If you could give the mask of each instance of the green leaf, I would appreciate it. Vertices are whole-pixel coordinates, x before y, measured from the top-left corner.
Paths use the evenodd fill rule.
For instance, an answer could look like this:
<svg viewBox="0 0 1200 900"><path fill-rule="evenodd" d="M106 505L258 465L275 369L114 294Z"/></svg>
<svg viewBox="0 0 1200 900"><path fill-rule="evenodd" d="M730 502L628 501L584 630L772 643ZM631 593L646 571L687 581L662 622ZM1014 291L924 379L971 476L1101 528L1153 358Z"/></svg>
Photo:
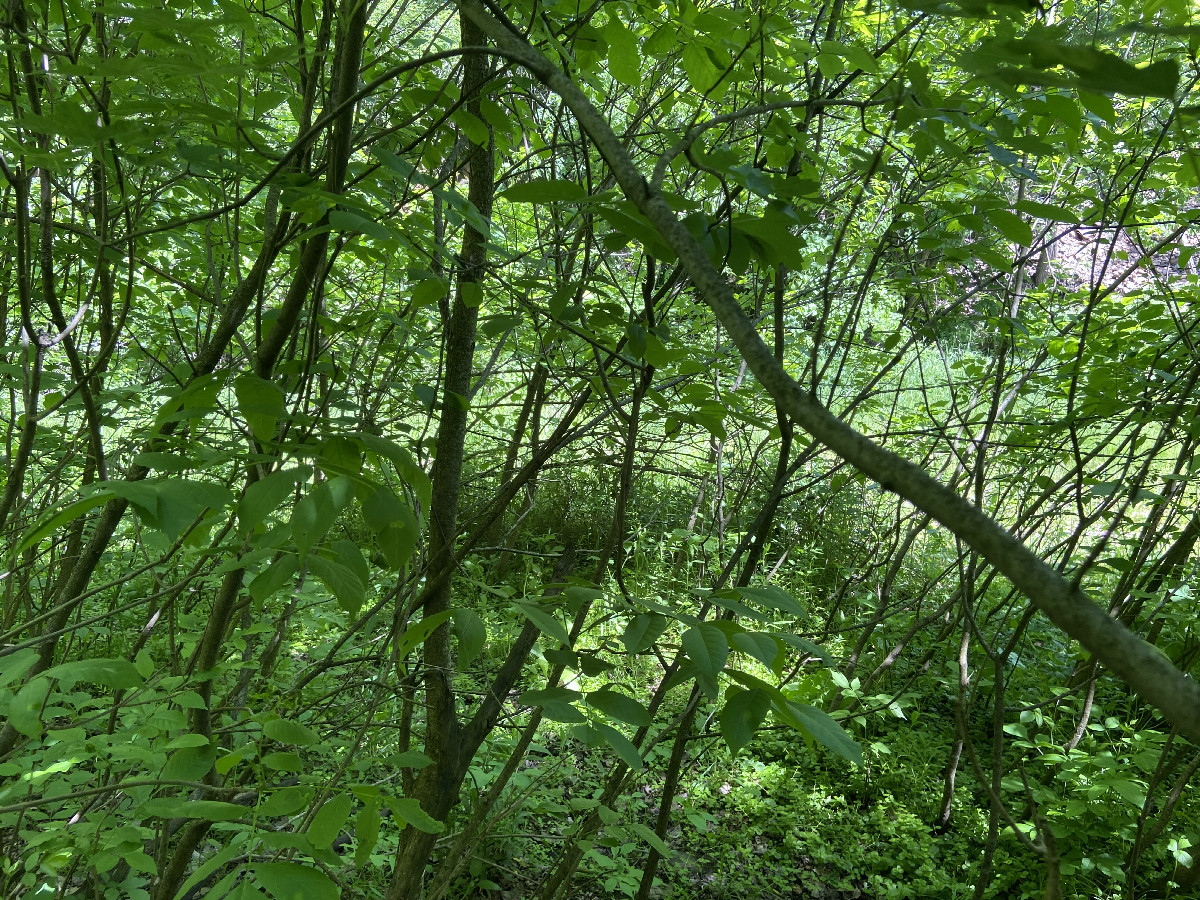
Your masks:
<svg viewBox="0 0 1200 900"><path fill-rule="evenodd" d="M307 806L311 795L310 791L300 787L290 786L272 792L258 804L257 812L260 817L271 818L294 815Z"/></svg>
<svg viewBox="0 0 1200 900"><path fill-rule="evenodd" d="M480 147L486 147L490 144L491 132L486 123L478 117L465 109L460 108L452 115L452 120L460 129L470 142Z"/></svg>
<svg viewBox="0 0 1200 900"><path fill-rule="evenodd" d="M217 748L206 740L202 746L189 747L178 750L170 755L162 772L162 778L170 780L178 780L200 782L212 768L217 758Z"/></svg>
<svg viewBox="0 0 1200 900"><path fill-rule="evenodd" d="M334 210L329 213L329 221L331 226L340 231L363 234L381 242L388 242L392 237L391 233L387 227L366 217L359 213L347 210Z"/></svg>
<svg viewBox="0 0 1200 900"><path fill-rule="evenodd" d="M354 804L353 799L349 794L342 793L332 797L323 804L312 820L306 833L314 847L320 849L329 848L341 832L350 815Z"/></svg>
<svg viewBox="0 0 1200 900"><path fill-rule="evenodd" d="M413 750L408 750L401 753L388 757L386 761L389 766L400 768L411 768L419 770L433 764L433 760L421 751Z"/></svg>
<svg viewBox="0 0 1200 900"><path fill-rule="evenodd" d="M743 690L732 686L726 689L725 704L719 714L719 720L722 734L732 754L736 755L739 750L750 742L771 708L771 697L765 692L758 689Z"/></svg>
<svg viewBox="0 0 1200 900"><path fill-rule="evenodd" d="M564 645L569 646L570 641L569 633L561 621L548 609L535 603L524 603L520 602L513 605L542 632L554 638Z"/></svg>
<svg viewBox="0 0 1200 900"><path fill-rule="evenodd" d="M658 835L647 826L641 823L632 823L627 827L638 835L657 851L663 858L668 858L672 856L672 850Z"/></svg>
<svg viewBox="0 0 1200 900"><path fill-rule="evenodd" d="M1029 246L1032 242L1032 230L1030 224L1019 215L1009 210L1003 209L990 209L983 212L984 217L1008 240L1022 246Z"/></svg>
<svg viewBox="0 0 1200 900"><path fill-rule="evenodd" d="M436 302L449 295L450 285L449 279L439 277L425 280L419 283L412 291L412 299L415 305L420 306Z"/></svg>
<svg viewBox="0 0 1200 900"><path fill-rule="evenodd" d="M69 690L78 682L94 683L115 690L125 690L137 687L143 683L143 679L134 664L128 660L116 658L101 658L80 660L64 663L50 668L43 673L44 677L58 679L62 690Z"/></svg>
<svg viewBox="0 0 1200 900"><path fill-rule="evenodd" d="M484 295L481 285L474 281L464 280L459 280L458 285L460 296L465 307L472 309L478 308L483 303Z"/></svg>
<svg viewBox="0 0 1200 900"><path fill-rule="evenodd" d="M1147 795L1145 786L1135 781L1127 779L1115 779L1107 783L1109 788L1115 792L1125 801L1135 808L1140 810L1144 807Z"/></svg>
<svg viewBox="0 0 1200 900"><path fill-rule="evenodd" d="M579 202L588 199L587 191L576 182L563 179L535 179L530 181L512 186L498 193L498 196L512 203L538 203L559 201L566 202Z"/></svg>
<svg viewBox="0 0 1200 900"><path fill-rule="evenodd" d="M312 746L318 742L318 735L305 725L283 718L276 718L263 723L263 737L285 744L289 744L297 746Z"/></svg>
<svg viewBox="0 0 1200 900"><path fill-rule="evenodd" d="M215 771L220 775L225 775L245 759L254 757L257 752L257 744L249 743L223 756L218 757L214 765Z"/></svg>
<svg viewBox="0 0 1200 900"><path fill-rule="evenodd" d="M635 770L643 769L644 763L634 744L620 732L608 725L598 722L576 725L572 730L573 735L590 746L598 746L602 743L607 744L627 766Z"/></svg>
<svg viewBox="0 0 1200 900"><path fill-rule="evenodd" d="M1014 207L1016 211L1024 213L1034 217L1051 221L1073 224L1082 224L1082 218L1077 211L1059 205L1030 200L1023 200L1016 203Z"/></svg>
<svg viewBox="0 0 1200 900"><path fill-rule="evenodd" d="M741 587L732 589L746 601L770 609L781 611L797 619L805 621L808 617L808 610L794 596L776 585L768 585L760 588L754 587Z"/></svg>
<svg viewBox="0 0 1200 900"><path fill-rule="evenodd" d="M768 634L760 633L739 632L732 635L729 640L733 648L756 659L772 670L777 671L782 661L782 646L778 639Z"/></svg>
<svg viewBox="0 0 1200 900"><path fill-rule="evenodd" d="M182 900L194 886L202 882L211 874L217 871L234 858L244 853L245 849L240 843L236 843L219 851L201 865L183 882L173 900Z"/></svg>
<svg viewBox="0 0 1200 900"><path fill-rule="evenodd" d="M287 417L284 392L279 386L252 373L246 373L239 376L234 383L239 410L257 440L264 443L274 438L278 421Z"/></svg>
<svg viewBox="0 0 1200 900"><path fill-rule="evenodd" d="M485 624L479 615L469 608L456 608L451 611L454 623L453 629L458 642L457 664L460 671L466 669L476 659L486 643L487 635Z"/></svg>
<svg viewBox="0 0 1200 900"><path fill-rule="evenodd" d="M358 615L365 600L367 586L359 574L339 560L327 559L321 556L311 556L308 560L309 570L331 591L341 607L353 618Z"/></svg>
<svg viewBox="0 0 1200 900"><path fill-rule="evenodd" d="M329 482L321 482L313 487L306 496L302 498L296 506L291 517L292 535L301 556L305 556L324 535L335 519L337 512Z"/></svg>
<svg viewBox="0 0 1200 900"><path fill-rule="evenodd" d="M267 516L294 493L295 486L308 476L308 472L297 467L273 472L248 485L238 505L239 521L244 529L255 529L264 524Z"/></svg>
<svg viewBox="0 0 1200 900"><path fill-rule="evenodd" d="M775 636L786 643L801 650L807 654L819 658L825 666L833 667L836 663L834 657L823 647L813 642L794 634L780 633Z"/></svg>
<svg viewBox="0 0 1200 900"><path fill-rule="evenodd" d="M31 647L17 651L6 656L0 656L0 687L5 686L22 677L39 657L38 651Z"/></svg>
<svg viewBox="0 0 1200 900"><path fill-rule="evenodd" d="M786 706L776 703L774 709L781 719L811 737L818 743L857 766L862 767L862 753L860 745L850 736L840 724L825 712L812 706L787 700Z"/></svg>
<svg viewBox="0 0 1200 900"><path fill-rule="evenodd" d="M680 638L684 650L702 676L699 681L703 690L711 699L715 699L717 688L717 677L724 667L728 656L728 644L725 635L720 629L709 623L703 623L686 630Z"/></svg>
<svg viewBox="0 0 1200 900"><path fill-rule="evenodd" d="M526 691L521 694L518 701L521 705L543 705L548 702L574 703L583 697L582 692L557 686L543 689Z"/></svg>
<svg viewBox="0 0 1200 900"><path fill-rule="evenodd" d="M359 547L355 542L347 540L339 540L331 543L330 547L336 560L355 575L366 588L370 582L370 572L368 562Z"/></svg>
<svg viewBox="0 0 1200 900"><path fill-rule="evenodd" d="M431 834L441 833L445 828L444 823L433 818L421 808L419 803L416 799L406 798L387 798L388 805L399 820L423 832Z"/></svg>
<svg viewBox="0 0 1200 900"><path fill-rule="evenodd" d="M292 579L299 567L298 557L290 553L285 553L279 558L273 561L258 575L250 582L248 589L251 596L256 602L261 603L273 595Z"/></svg>
<svg viewBox="0 0 1200 900"><path fill-rule="evenodd" d="M681 58L681 62L688 80L693 89L700 93L706 93L717 83L720 73L712 62L707 50L694 40L685 44Z"/></svg>
<svg viewBox="0 0 1200 900"><path fill-rule="evenodd" d="M200 800L189 800L178 797L171 798L163 797L147 800L138 811L139 817L163 818L167 819L178 818L202 819L212 821L231 821L251 817L251 812L246 806L218 801Z"/></svg>
<svg viewBox="0 0 1200 900"><path fill-rule="evenodd" d="M42 518L42 520L31 527L16 545L8 558L12 560L26 550L36 545L43 539L90 510L102 505L114 498L115 494L111 491L99 490L89 496L73 502L60 510Z"/></svg>
<svg viewBox="0 0 1200 900"><path fill-rule="evenodd" d="M291 862L260 862L251 864L249 868L256 880L274 900L340 900L340 893L335 883L322 872L314 868Z"/></svg>
<svg viewBox="0 0 1200 900"><path fill-rule="evenodd" d="M609 72L616 81L631 87L636 87L641 84L642 75L636 35L621 22L614 13L610 13L610 17L603 33L608 45L608 54Z"/></svg>
<svg viewBox="0 0 1200 900"><path fill-rule="evenodd" d="M407 629L397 642L397 654L401 659L426 640L435 630L449 619L452 613L448 609L425 617L415 624L410 622Z"/></svg>
<svg viewBox="0 0 1200 900"><path fill-rule="evenodd" d="M636 726L649 726L653 720L646 708L638 701L609 687L587 693L587 703L615 720Z"/></svg>
<svg viewBox="0 0 1200 900"><path fill-rule="evenodd" d="M26 684L10 699L7 715L8 722L19 733L29 737L37 737L42 731L41 712L51 688L51 682L46 677L37 677Z"/></svg>
<svg viewBox="0 0 1200 900"><path fill-rule="evenodd" d="M627 652L633 654L642 653L650 648L667 627L667 618L659 613L636 614L626 628L622 640Z"/></svg>
<svg viewBox="0 0 1200 900"><path fill-rule="evenodd" d="M303 772L305 767L302 758L297 754L287 750L265 754L261 759L262 765L267 768L277 771L295 773Z"/></svg>
<svg viewBox="0 0 1200 900"><path fill-rule="evenodd" d="M369 864L371 854L377 844L381 821L380 811L381 799L377 796L366 800L356 816L355 825L355 837L356 841L355 856L355 866L361 870Z"/></svg>

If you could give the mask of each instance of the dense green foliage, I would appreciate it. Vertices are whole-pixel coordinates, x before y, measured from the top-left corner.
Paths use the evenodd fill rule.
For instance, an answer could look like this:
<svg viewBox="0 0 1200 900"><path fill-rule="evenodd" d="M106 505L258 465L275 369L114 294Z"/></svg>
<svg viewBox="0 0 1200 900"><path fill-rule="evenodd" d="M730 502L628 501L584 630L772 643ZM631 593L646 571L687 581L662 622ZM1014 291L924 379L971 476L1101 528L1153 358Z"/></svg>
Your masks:
<svg viewBox="0 0 1200 900"><path fill-rule="evenodd" d="M367 3L363 0L130 0L117 4L12 0L0 15L7 62L0 140L0 335L5 471L0 487L0 882L7 897L153 898L520 897L1187 897L1198 887L1197 716L1148 699L1190 690L1197 663L1197 333L1197 29L1189 0L864 2ZM945 506L938 493L878 449L909 459L968 504ZM1077 611L1099 605L1118 623L1111 648ZM1140 680L1128 649L1149 645L1156 675ZM858 433L826 429L822 406Z"/></svg>

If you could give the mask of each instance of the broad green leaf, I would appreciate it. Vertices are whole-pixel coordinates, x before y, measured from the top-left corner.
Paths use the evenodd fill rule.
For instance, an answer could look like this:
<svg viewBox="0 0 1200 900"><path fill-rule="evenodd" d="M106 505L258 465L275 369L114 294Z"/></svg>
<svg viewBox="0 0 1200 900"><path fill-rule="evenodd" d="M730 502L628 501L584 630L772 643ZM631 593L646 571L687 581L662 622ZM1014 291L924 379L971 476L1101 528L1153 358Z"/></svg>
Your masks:
<svg viewBox="0 0 1200 900"><path fill-rule="evenodd" d="M507 200L512 203L539 203L555 201L576 202L586 200L588 196L587 191L579 184L573 181L561 179L535 179L530 181L515 185L499 192L497 196Z"/></svg>
<svg viewBox="0 0 1200 900"><path fill-rule="evenodd" d="M362 505L363 518L368 527L375 532L381 532L390 525L397 523L415 522L410 505L385 486L379 486L367 498Z"/></svg>
<svg viewBox="0 0 1200 900"><path fill-rule="evenodd" d="M520 696L518 702L523 705L543 705L548 702L574 703L582 698L582 692L562 687L551 687L544 689L525 691Z"/></svg>
<svg viewBox="0 0 1200 900"><path fill-rule="evenodd" d="M211 874L220 869L234 858L244 853L245 849L240 841L219 851L203 863L183 883L176 894L173 900L182 900L195 885L205 880Z"/></svg>
<svg viewBox="0 0 1200 900"><path fill-rule="evenodd" d="M301 556L307 555L313 546L318 542L333 523L337 513L329 482L321 482L313 487L298 503L292 513L291 522L293 539Z"/></svg>
<svg viewBox="0 0 1200 900"><path fill-rule="evenodd" d="M1003 209L991 209L983 212L984 217L1008 240L1022 246L1029 246L1032 242L1032 230L1030 224L1019 215L1009 210Z"/></svg>
<svg viewBox="0 0 1200 900"><path fill-rule="evenodd" d="M409 750L388 757L386 761L387 765L398 768L411 768L419 770L429 765L433 765L433 760L428 756L422 752L417 750Z"/></svg>
<svg viewBox="0 0 1200 900"><path fill-rule="evenodd" d="M642 75L636 35L619 20L613 11L603 32L608 48L609 74L619 82L631 87L640 86L642 79Z"/></svg>
<svg viewBox="0 0 1200 900"><path fill-rule="evenodd" d="M457 665L460 670L465 670L476 659L486 643L487 635L485 624L478 614L468 608L456 608L451 611L454 623L453 628L458 641Z"/></svg>
<svg viewBox="0 0 1200 900"><path fill-rule="evenodd" d="M303 469L293 468L273 472L248 485L238 505L239 520L244 529L254 529L265 523L266 517L294 493L295 486L306 478L309 473Z"/></svg>
<svg viewBox="0 0 1200 900"><path fill-rule="evenodd" d="M720 74L705 48L697 42L692 41L685 44L681 58L681 62L689 82L694 90L700 93L706 93L716 84Z"/></svg>
<svg viewBox="0 0 1200 900"><path fill-rule="evenodd" d="M349 794L342 793L332 797L323 804L312 820L306 833L314 847L320 849L329 848L341 832L350 815L354 804L353 799Z"/></svg>
<svg viewBox="0 0 1200 900"><path fill-rule="evenodd" d="M438 277L425 280L416 285L412 292L412 301L419 306L437 302L448 295L450 290L450 284L448 279Z"/></svg>
<svg viewBox="0 0 1200 900"><path fill-rule="evenodd" d="M357 868L363 869L369 864L371 854L377 844L381 821L380 811L381 803L381 797L375 796L366 800L355 817L355 864Z"/></svg>
<svg viewBox="0 0 1200 900"><path fill-rule="evenodd" d="M419 622L411 623L397 642L397 655L402 658L424 642L435 629L447 621L451 615L451 611L446 610L423 618Z"/></svg>
<svg viewBox="0 0 1200 900"><path fill-rule="evenodd" d="M1021 68L1003 73L1013 83L1039 84L1056 83L1054 79L1039 75L1037 71L1061 66L1075 73L1082 90L1096 94L1123 94L1136 97L1174 97L1180 76L1178 63L1171 59L1162 59L1141 67L1134 66L1116 54L1091 46L1068 44L1040 37L1028 37L1013 41L1005 46L1027 55L1032 68Z"/></svg>
<svg viewBox="0 0 1200 900"><path fill-rule="evenodd" d="M212 768L217 758L217 748L206 741L203 745L184 748L173 752L168 759L161 776L165 779L200 782Z"/></svg>
<svg viewBox="0 0 1200 900"><path fill-rule="evenodd" d="M69 690L78 682L92 683L116 690L125 690L137 687L143 683L143 679L134 664L128 660L116 658L78 660L61 664L50 668L43 673L44 677L58 679L63 690Z"/></svg>
<svg viewBox="0 0 1200 900"><path fill-rule="evenodd" d="M358 574L340 561L312 555L307 561L309 569L333 594L342 608L352 617L357 617L365 600L367 586Z"/></svg>
<svg viewBox="0 0 1200 900"><path fill-rule="evenodd" d="M1127 779L1115 779L1107 783L1109 788L1119 795L1122 799L1138 810L1144 807L1147 795L1145 786L1135 781Z"/></svg>
<svg viewBox="0 0 1200 900"><path fill-rule="evenodd" d="M7 713L7 721L18 732L29 737L37 737L42 731L41 712L49 693L51 686L50 679L43 677L36 677L22 687L9 701Z"/></svg>
<svg viewBox="0 0 1200 900"><path fill-rule="evenodd" d="M359 546L355 542L347 540L338 540L332 542L330 546L336 560L353 573L365 587L370 585L370 571L368 563Z"/></svg>
<svg viewBox="0 0 1200 900"><path fill-rule="evenodd" d="M407 508L401 521L388 525L378 533L377 541L388 565L393 570L400 571L406 567L414 552L418 538L418 525L416 516Z"/></svg>
<svg viewBox="0 0 1200 900"><path fill-rule="evenodd" d="M388 228L380 223L372 220L357 212L346 210L334 210L329 213L330 226L338 230L353 233L360 233L368 236L377 241L388 242L392 236Z"/></svg>
<svg viewBox="0 0 1200 900"><path fill-rule="evenodd" d="M785 633L779 633L774 636L809 655L820 659L824 665L831 667L837 663L832 655L823 647L797 635Z"/></svg>
<svg viewBox="0 0 1200 900"><path fill-rule="evenodd" d="M570 642L569 634L565 626L549 609L534 603L519 602L513 605L542 632L554 638L564 645L569 646Z"/></svg>
<svg viewBox="0 0 1200 900"><path fill-rule="evenodd" d="M171 798L163 797L148 800L139 808L138 813L140 817L202 819L212 821L228 821L252 818L252 812L249 808L237 804L206 800L190 800L180 797Z"/></svg>
<svg viewBox="0 0 1200 900"><path fill-rule="evenodd" d="M786 706L776 703L774 707L777 714L787 723L813 738L818 743L857 766L862 767L862 753L860 745L850 736L840 724L825 712L812 706L787 700Z"/></svg>
<svg viewBox="0 0 1200 900"><path fill-rule="evenodd" d="M807 620L809 611L794 596L776 585L768 585L763 587L739 587L734 589L745 601L763 607L780 611L801 620Z"/></svg>
<svg viewBox="0 0 1200 900"><path fill-rule="evenodd" d="M474 281L460 280L458 283L459 294L465 307L472 309L478 308L484 302L484 293L480 284Z"/></svg>
<svg viewBox="0 0 1200 900"><path fill-rule="evenodd" d="M258 575L252 580L248 586L249 593L256 602L261 603L273 595L292 579L299 567L299 559L295 554L285 553L278 559L274 560Z"/></svg>
<svg viewBox="0 0 1200 900"><path fill-rule="evenodd" d="M257 812L260 817L271 818L294 815L307 806L312 795L311 790L293 786L288 786L271 792L258 805Z"/></svg>
<svg viewBox="0 0 1200 900"><path fill-rule="evenodd" d="M444 823L433 818L421 808L419 803L416 799L406 798L387 798L388 805L399 820L425 833L436 834L445 830Z"/></svg>
<svg viewBox="0 0 1200 900"><path fill-rule="evenodd" d="M245 759L254 757L257 753L257 744L249 743L223 756L218 757L214 765L215 771L220 775L225 775Z"/></svg>
<svg viewBox="0 0 1200 900"><path fill-rule="evenodd" d="M1014 207L1015 210L1044 220L1074 224L1082 224L1082 219L1078 211L1051 203L1046 203L1030 200L1017 201Z"/></svg>
<svg viewBox="0 0 1200 900"><path fill-rule="evenodd" d="M575 725L571 730L571 734L589 746L596 747L606 743L628 767L635 770L643 768L644 763L635 746L628 738L611 726L598 722Z"/></svg>
<svg viewBox="0 0 1200 900"><path fill-rule="evenodd" d="M73 502L60 510L47 516L30 528L16 545L9 557L10 561L55 531L89 511L108 502L116 496L112 491L99 490L89 496Z"/></svg>
<svg viewBox="0 0 1200 900"><path fill-rule="evenodd" d="M777 671L782 659L782 648L780 642L773 636L761 633L738 632L732 635L729 639L733 648L756 659L772 670Z"/></svg>
<svg viewBox="0 0 1200 900"><path fill-rule="evenodd" d="M277 771L295 773L303 772L305 767L302 759L298 754L288 751L277 751L265 755L261 758L262 766Z"/></svg>
<svg viewBox="0 0 1200 900"><path fill-rule="evenodd" d="M22 677L39 657L38 651L31 647L14 652L6 656L0 656L0 687L5 686Z"/></svg>
<svg viewBox="0 0 1200 900"><path fill-rule="evenodd" d="M755 733L771 709L771 699L767 693L758 689L743 690L732 686L726 690L726 701L719 715L721 732L732 754L736 755L738 751L752 740Z"/></svg>
<svg viewBox="0 0 1200 900"><path fill-rule="evenodd" d="M710 678L714 685L718 675L724 668L728 655L728 643L723 631L710 623L703 623L688 629L682 634L681 641L684 651L700 671Z"/></svg>
<svg viewBox="0 0 1200 900"><path fill-rule="evenodd" d="M252 373L245 373L236 378L234 384L239 410L257 440L263 443L273 440L278 421L287 417L284 392L279 386Z"/></svg>
<svg viewBox="0 0 1200 900"><path fill-rule="evenodd" d="M630 830L637 834L658 852L663 858L669 858L673 855L670 847L652 830L647 826L641 823L633 823L628 826Z"/></svg>
<svg viewBox="0 0 1200 900"><path fill-rule="evenodd" d="M823 75L828 78L835 78L843 73L845 66L844 60L840 56L833 53L823 52L816 55L816 61L818 68Z"/></svg>
<svg viewBox="0 0 1200 900"><path fill-rule="evenodd" d="M249 868L256 880L274 900L340 900L340 893L335 883L326 875L318 869L292 862L260 862L251 864Z"/></svg>
<svg viewBox="0 0 1200 900"><path fill-rule="evenodd" d="M641 653L649 649L668 626L666 617L658 613L636 614L626 628L622 640L627 652L632 654Z"/></svg>
<svg viewBox="0 0 1200 900"><path fill-rule="evenodd" d="M169 478L155 483L154 487L158 494L158 503L155 519L159 526L172 541L180 535L205 511L221 509L232 504L234 495L222 485L211 482L194 479Z"/></svg>
<svg viewBox="0 0 1200 900"><path fill-rule="evenodd" d="M637 726L649 726L653 720L646 708L638 701L610 687L587 693L587 703L618 721Z"/></svg>
<svg viewBox="0 0 1200 900"><path fill-rule="evenodd" d="M486 122L465 109L459 108L451 118L471 143L481 147L487 147L491 139L491 133Z"/></svg>
<svg viewBox="0 0 1200 900"><path fill-rule="evenodd" d="M263 737L282 743L298 746L312 746L318 742L318 735L305 725L287 719L277 718L265 722L263 726Z"/></svg>

